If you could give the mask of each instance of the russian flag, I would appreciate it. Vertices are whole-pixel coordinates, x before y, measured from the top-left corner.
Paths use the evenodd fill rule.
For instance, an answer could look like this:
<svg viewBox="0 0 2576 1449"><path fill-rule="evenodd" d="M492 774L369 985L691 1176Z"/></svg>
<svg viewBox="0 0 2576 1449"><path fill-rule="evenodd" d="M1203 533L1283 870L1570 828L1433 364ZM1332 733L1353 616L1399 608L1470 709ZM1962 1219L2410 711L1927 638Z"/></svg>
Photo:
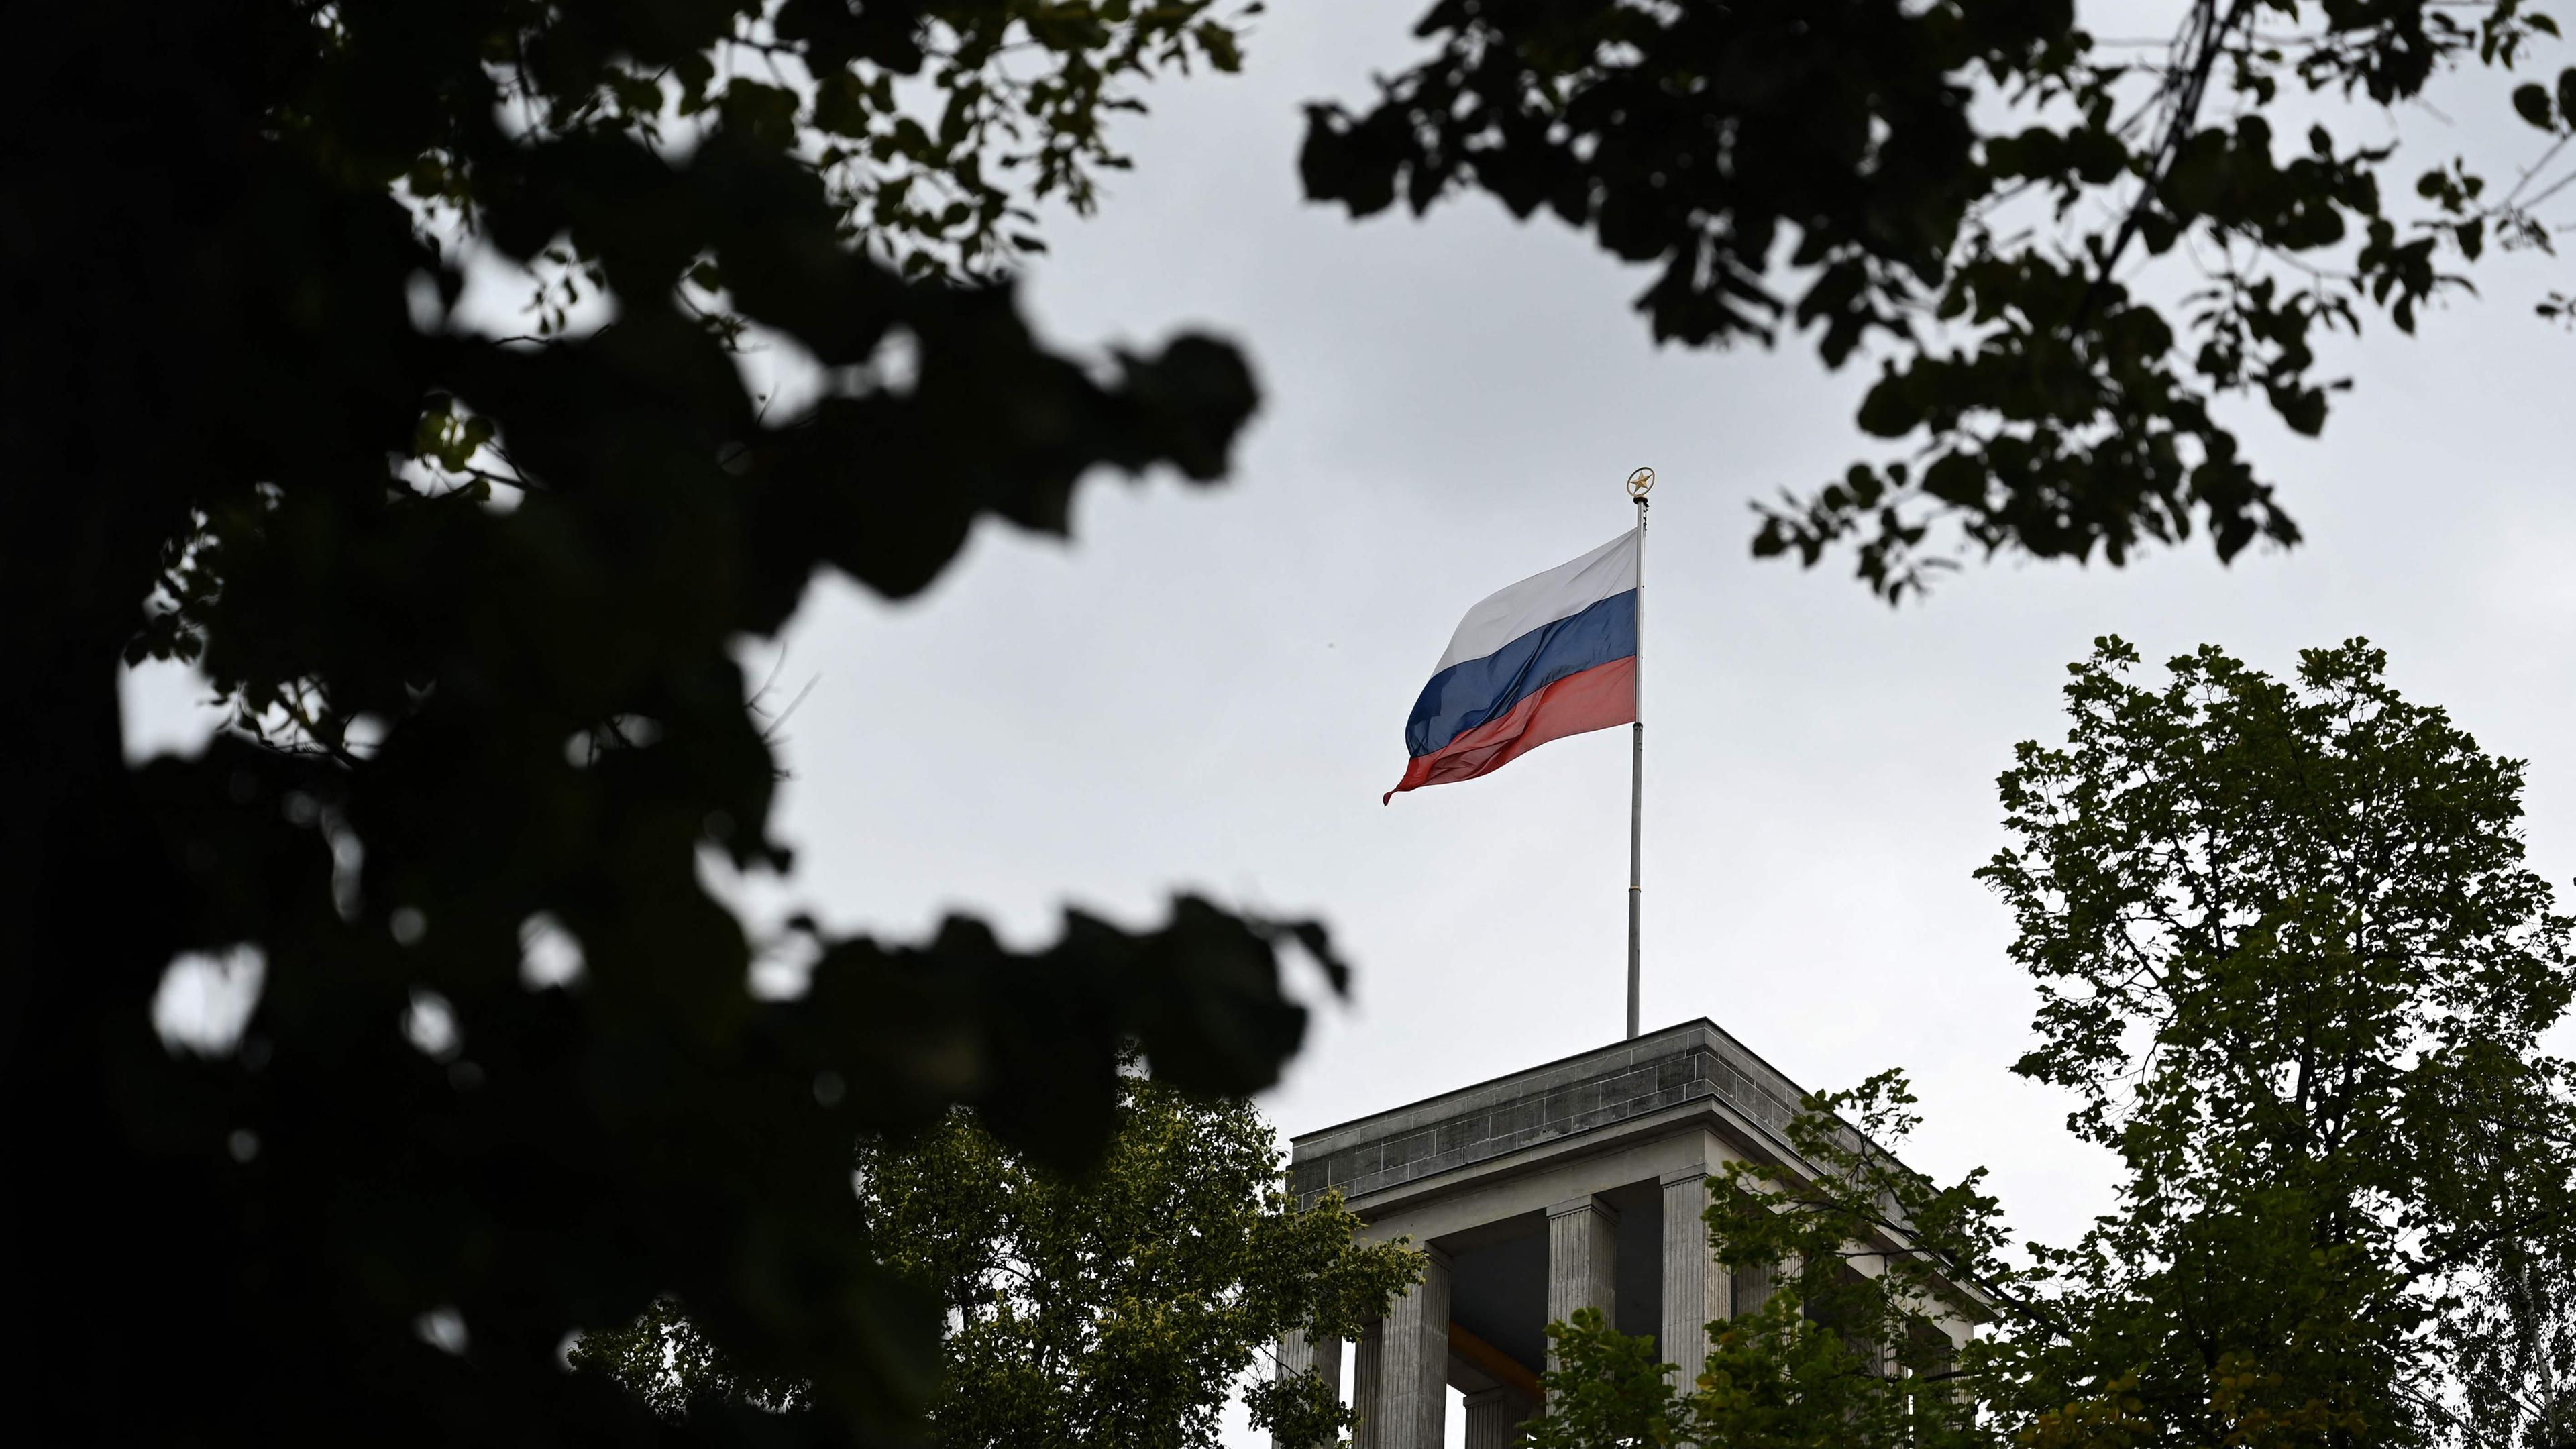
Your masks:
<svg viewBox="0 0 2576 1449"><path fill-rule="evenodd" d="M1639 533L1633 531L1565 564L1512 585L1483 600L1466 615L1414 706L1405 731L1410 761L1401 780L1386 796L1428 785L1470 779L1492 771L1542 743L1575 734L1634 722L1637 718L1636 672Z"/></svg>

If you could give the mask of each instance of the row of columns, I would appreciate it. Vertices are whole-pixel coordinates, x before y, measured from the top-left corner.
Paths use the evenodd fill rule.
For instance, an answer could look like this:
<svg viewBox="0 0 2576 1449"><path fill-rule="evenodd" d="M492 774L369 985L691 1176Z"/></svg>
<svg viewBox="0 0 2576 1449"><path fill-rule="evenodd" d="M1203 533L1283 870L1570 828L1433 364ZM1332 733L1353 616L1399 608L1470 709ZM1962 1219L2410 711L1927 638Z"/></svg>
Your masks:
<svg viewBox="0 0 2576 1449"><path fill-rule="evenodd" d="M1448 1254L1426 1244L1424 1278L1363 1331L1356 1353L1352 1401L1358 1420L1353 1449L1441 1449L1447 1385L1452 1264ZM1661 1357L1694 1379L1707 1350L1706 1324L1731 1314L1732 1280L1710 1251L1704 1220L1709 1191L1705 1166L1668 1172L1660 1182L1663 1195ZM1565 1321L1582 1308L1596 1308L1615 1322L1616 1210L1593 1195L1548 1207L1548 1322ZM1537 1409L1515 1389L1497 1386L1466 1398L1466 1449L1505 1449L1518 1425ZM1282 1376L1312 1370L1336 1388L1340 1380L1341 1343L1309 1345L1301 1333L1282 1341L1278 1361Z"/></svg>

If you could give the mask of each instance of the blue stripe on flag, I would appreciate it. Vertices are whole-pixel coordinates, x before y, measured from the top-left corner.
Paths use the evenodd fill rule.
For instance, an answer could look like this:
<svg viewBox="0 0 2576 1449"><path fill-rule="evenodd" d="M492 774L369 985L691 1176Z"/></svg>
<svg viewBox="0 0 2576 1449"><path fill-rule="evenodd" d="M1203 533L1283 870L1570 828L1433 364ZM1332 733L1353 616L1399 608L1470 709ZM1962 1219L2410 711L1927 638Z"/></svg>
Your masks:
<svg viewBox="0 0 2576 1449"><path fill-rule="evenodd" d="M1525 698L1561 678L1636 654L1636 594L1633 589L1605 598L1570 617L1553 621L1514 639L1490 655L1461 662L1433 676L1416 702L1406 728L1407 753L1414 758L1432 753L1466 731L1502 715Z"/></svg>

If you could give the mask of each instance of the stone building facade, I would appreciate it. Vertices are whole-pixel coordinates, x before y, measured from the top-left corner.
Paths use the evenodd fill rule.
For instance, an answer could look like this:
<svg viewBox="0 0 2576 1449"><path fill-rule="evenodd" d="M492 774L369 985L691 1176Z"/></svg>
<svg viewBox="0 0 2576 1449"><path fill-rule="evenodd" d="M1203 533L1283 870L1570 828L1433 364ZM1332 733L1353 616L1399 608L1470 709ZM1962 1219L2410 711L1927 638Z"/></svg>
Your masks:
<svg viewBox="0 0 2576 1449"><path fill-rule="evenodd" d="M1353 1345L1291 1339L1280 1347L1281 1372L1317 1371L1338 1388L1346 1349L1353 1350L1351 1400L1360 1420L1356 1449L1440 1449L1449 1387L1464 1392L1467 1449L1501 1449L1521 1421L1540 1410L1546 1324L1598 1307L1621 1332L1655 1336L1662 1361L1696 1367L1705 1353L1706 1324L1759 1307L1766 1286L1734 1279L1710 1254L1702 1218L1710 1176L1734 1159L1804 1170L1785 1133L1802 1091L1705 1018L1294 1138L1289 1180L1303 1203L1338 1189L1376 1240L1409 1239L1426 1258L1424 1279ZM1970 1297L1934 1326L1963 1343L1978 1312Z"/></svg>

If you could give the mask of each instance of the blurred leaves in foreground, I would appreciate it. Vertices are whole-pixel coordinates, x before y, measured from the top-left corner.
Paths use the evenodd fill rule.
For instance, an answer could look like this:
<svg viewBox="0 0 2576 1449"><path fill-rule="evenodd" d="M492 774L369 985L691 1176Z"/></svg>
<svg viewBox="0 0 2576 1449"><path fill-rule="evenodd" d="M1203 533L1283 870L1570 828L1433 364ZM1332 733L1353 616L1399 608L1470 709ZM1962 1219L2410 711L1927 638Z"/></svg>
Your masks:
<svg viewBox="0 0 2576 1449"><path fill-rule="evenodd" d="M1339 969L1315 926L1244 919L1190 897L1141 932L1073 914L1054 946L1018 953L962 918L918 945L836 937L805 922L755 941L706 869L784 870L770 818L779 769L736 652L778 632L823 570L901 598L935 579L981 517L1061 532L1077 481L1102 469L1216 480L1255 399L1241 356L1204 336L1089 358L1039 346L1007 285L974 280L1019 204L1113 162L1098 126L1155 70L1234 54L1209 6L381 0L160 6L107 0L23 17L23 73L6 100L0 523L0 1084L8 1101L11 1256L0 1291L25 1333L15 1425L28 1443L853 1443L908 1438L933 1390L936 1309L881 1263L849 1173L854 1139L936 1126L958 1105L1029 1162L1074 1169L1108 1143L1127 1049L1170 1089L1236 1097L1270 1083L1305 1026L1280 977L1283 948ZM683 1301L748 1374L807 1385L807 1410L659 1417L561 1358L577 1330L626 1323L666 1296ZM125 761L117 689L129 658L192 659L237 722L195 756ZM171 963L225 962L259 994L240 1032L165 1048L151 1010ZM755 330L831 378L810 408L775 416L752 396L732 348ZM532 321L508 337L456 309L470 273L527 281ZM746 986L755 952L795 953L812 972L801 1000L758 1000Z"/></svg>

